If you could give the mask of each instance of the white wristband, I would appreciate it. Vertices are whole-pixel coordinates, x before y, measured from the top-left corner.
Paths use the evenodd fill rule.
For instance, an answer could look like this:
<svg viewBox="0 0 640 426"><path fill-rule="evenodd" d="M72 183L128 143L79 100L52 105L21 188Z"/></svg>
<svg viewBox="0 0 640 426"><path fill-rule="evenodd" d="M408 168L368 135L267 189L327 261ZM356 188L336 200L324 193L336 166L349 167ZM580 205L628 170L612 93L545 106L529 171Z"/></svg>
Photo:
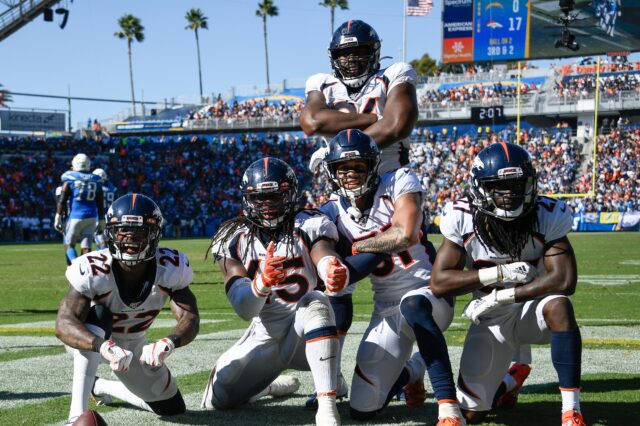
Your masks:
<svg viewBox="0 0 640 426"><path fill-rule="evenodd" d="M323 281L326 281L327 278L326 273L326 265L333 260L334 256L325 256L319 260L316 266L318 274Z"/></svg>
<svg viewBox="0 0 640 426"><path fill-rule="evenodd" d="M271 288L263 285L262 276L261 274L257 274L252 284L252 289L254 290L254 294L258 297L266 297L271 292Z"/></svg>
<svg viewBox="0 0 640 426"><path fill-rule="evenodd" d="M496 296L496 300L501 304L510 304L515 303L515 287L513 288L505 289L497 291Z"/></svg>
<svg viewBox="0 0 640 426"><path fill-rule="evenodd" d="M478 270L478 274L479 282L486 286L498 283L499 281L499 267L494 267L484 268Z"/></svg>

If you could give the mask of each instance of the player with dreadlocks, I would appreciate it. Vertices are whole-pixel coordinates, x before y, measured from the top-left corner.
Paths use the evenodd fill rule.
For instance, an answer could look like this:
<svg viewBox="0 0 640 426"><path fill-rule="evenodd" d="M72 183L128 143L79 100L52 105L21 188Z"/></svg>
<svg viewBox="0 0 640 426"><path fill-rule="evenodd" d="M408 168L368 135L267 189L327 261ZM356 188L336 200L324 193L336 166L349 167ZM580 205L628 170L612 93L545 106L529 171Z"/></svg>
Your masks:
<svg viewBox="0 0 640 426"><path fill-rule="evenodd" d="M440 225L444 238L432 270L431 289L437 296L456 295L473 292L474 298L464 310L464 315L472 321L465 342L460 364L457 395L469 424L480 422L492 408L494 396L501 386L503 374L518 347L522 345L551 343L551 358L558 376L562 398L562 426L585 426L580 409L581 336L569 297L576 290L577 270L575 255L567 237L572 225L571 213L565 202L537 195L536 174L527 151L516 145L502 142L490 145L479 153L473 162L471 188L466 198L445 205Z"/></svg>
<svg viewBox="0 0 640 426"><path fill-rule="evenodd" d="M334 248L338 235L335 224L319 211L298 209L298 184L293 169L281 160L267 157L251 164L244 174L242 184L244 216L225 222L212 240L210 249L224 273L225 290L233 308L241 318L252 321L245 335L216 361L203 397L203 407L224 409L236 407L267 394L278 396L294 393L300 385L296 378L278 375L286 369L311 370L318 397L317 424L336 425L341 421L336 407L337 360L339 348L335 319L327 296L316 289L321 278L328 292L338 292L347 285L352 267L341 260ZM381 260L374 256L370 266L372 270Z"/></svg>

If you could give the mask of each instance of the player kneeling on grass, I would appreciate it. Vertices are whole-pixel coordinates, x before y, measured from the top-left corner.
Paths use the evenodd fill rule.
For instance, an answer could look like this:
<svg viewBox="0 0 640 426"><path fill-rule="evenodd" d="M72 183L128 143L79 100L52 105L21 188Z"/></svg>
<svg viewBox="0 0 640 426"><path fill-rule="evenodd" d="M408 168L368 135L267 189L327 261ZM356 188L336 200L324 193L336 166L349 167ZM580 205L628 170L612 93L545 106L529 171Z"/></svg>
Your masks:
<svg viewBox="0 0 640 426"><path fill-rule="evenodd" d="M163 219L159 208L151 199L141 194L129 194L115 200L107 214L106 236L108 248L82 255L65 272L72 287L61 303L56 322L56 336L72 349L74 364L72 398L69 420L70 424L86 410L90 393L106 400L115 397L159 415L172 415L185 413L185 403L174 378L165 364L165 360L176 348L188 344L196 337L199 327L199 316L195 297L188 286L192 281L193 272L185 255L173 249L159 246ZM161 310L167 299L178 324L170 335L150 344L144 334ZM120 381L113 381L94 377L101 358L108 363Z"/></svg>
<svg viewBox="0 0 640 426"><path fill-rule="evenodd" d="M411 406L422 406L426 397L422 380L427 370L439 405L439 426L459 426L465 423L458 405L451 366L443 333L450 324L453 317L453 299L435 298L429 287L433 249L421 230L423 216L421 208L424 191L416 175L409 168L401 168L378 176L380 152L372 137L356 129L342 131L330 141L323 164L337 197L320 208L336 224L342 244L350 253L357 252L362 256L385 255L384 261L378 260L370 278L374 295L374 311L358 348L351 390L351 416L357 420L368 421L378 414L401 388L406 386L407 404ZM341 297L351 293L356 287L352 285L340 293ZM414 342L418 345L419 352L411 356ZM360 280L367 275L360 274Z"/></svg>
<svg viewBox="0 0 640 426"><path fill-rule="evenodd" d="M568 295L574 294L577 281L576 258L567 236L572 226L572 214L564 202L536 195L536 174L527 151L515 144L495 143L482 150L473 162L471 188L467 198L447 204L443 212L440 227L445 238L439 249L433 269L431 288L439 296L464 294L473 291L474 298L463 311L472 322L465 341L458 380L458 397L470 424L482 421L490 409L504 373L516 349L522 345L551 343L551 359L558 375L562 399L562 426L581 426L585 424L580 413L579 397L581 362L581 336Z"/></svg>
<svg viewBox="0 0 640 426"><path fill-rule="evenodd" d="M315 289L320 276L329 291L338 292L349 282L349 271L335 252L334 245L338 238L334 224L318 211L298 209L297 179L291 167L278 159L266 157L251 164L243 175L242 186L244 215L224 223L212 240L211 249L223 272L226 292L233 308L240 317L252 321L244 336L215 362L203 398L203 407L225 409L236 407L265 395L281 396L295 392L300 385L296 378L278 375L286 369L311 370L318 397L317 424L332 425L341 423L336 405L336 369L339 346L334 316L326 295Z"/></svg>

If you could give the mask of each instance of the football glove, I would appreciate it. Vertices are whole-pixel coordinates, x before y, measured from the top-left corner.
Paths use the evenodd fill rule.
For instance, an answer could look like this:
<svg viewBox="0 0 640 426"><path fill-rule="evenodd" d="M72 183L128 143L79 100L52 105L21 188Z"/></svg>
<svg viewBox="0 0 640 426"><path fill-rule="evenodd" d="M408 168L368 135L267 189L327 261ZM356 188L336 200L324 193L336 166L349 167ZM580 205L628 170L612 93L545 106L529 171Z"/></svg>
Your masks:
<svg viewBox="0 0 640 426"><path fill-rule="evenodd" d="M114 371L127 371L133 356L133 353L116 345L112 340L105 340L100 347L100 354L105 360L109 362L110 368Z"/></svg>
<svg viewBox="0 0 640 426"><path fill-rule="evenodd" d="M271 290L271 287L279 285L285 278L283 267L284 256L274 256L275 246L273 240L268 244L265 260L265 266L260 276L255 282L256 289L260 294L265 295L269 294Z"/></svg>
<svg viewBox="0 0 640 426"><path fill-rule="evenodd" d="M103 234L103 233L105 229L106 223L105 219L100 219L96 227L96 234L100 235Z"/></svg>
<svg viewBox="0 0 640 426"><path fill-rule="evenodd" d="M318 274L324 282L329 294L335 294L341 291L347 284L349 280L349 270L336 256L325 256L318 262L317 267Z"/></svg>
<svg viewBox="0 0 640 426"><path fill-rule="evenodd" d="M537 269L527 262L515 262L508 264L504 264L489 268L483 268L478 271L479 280L484 286L506 282L515 283L527 283L531 281L536 277Z"/></svg>
<svg viewBox="0 0 640 426"><path fill-rule="evenodd" d="M62 232L63 231L62 216L58 213L56 213L54 220L54 227L58 232Z"/></svg>
<svg viewBox="0 0 640 426"><path fill-rule="evenodd" d="M497 308L498 306L515 302L515 289L513 288L500 290L494 289L490 294L477 299L471 300L464 309L462 316L469 318L475 325L479 324L480 318Z"/></svg>
<svg viewBox="0 0 640 426"><path fill-rule="evenodd" d="M145 345L142 349L142 353L139 360L142 364L146 364L152 367L159 367L163 365L166 358L172 353L175 348L174 342L168 338L163 338L155 342Z"/></svg>
<svg viewBox="0 0 640 426"><path fill-rule="evenodd" d="M328 147L321 147L314 152L311 157L309 165L309 170L313 173L317 172L321 163L322 163L329 150Z"/></svg>

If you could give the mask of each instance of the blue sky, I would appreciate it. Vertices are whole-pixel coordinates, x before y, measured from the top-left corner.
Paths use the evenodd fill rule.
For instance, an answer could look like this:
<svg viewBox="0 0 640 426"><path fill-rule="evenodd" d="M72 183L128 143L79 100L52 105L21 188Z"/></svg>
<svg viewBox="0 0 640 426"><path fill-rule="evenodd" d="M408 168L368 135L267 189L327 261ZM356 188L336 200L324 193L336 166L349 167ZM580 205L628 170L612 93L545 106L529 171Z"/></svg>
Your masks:
<svg viewBox="0 0 640 426"><path fill-rule="evenodd" d="M56 23L45 23L41 16L0 43L0 55L3 65L0 75L0 84L10 91L59 95L70 93L74 96L105 98L130 99L126 42L114 37L118 18L127 13L138 16L145 27L145 42L133 46L133 65L137 99L159 101L166 98L198 95L197 66L194 33L185 29L185 11L195 7L202 9L209 20L209 30L202 31L200 36L204 93L227 93L231 86L246 88L266 83L261 19L255 16L258 0L177 1L161 0L76 0L66 5L70 10L69 22L63 31ZM319 0L274 0L281 14L268 20L271 83L280 83L284 78L300 88L308 75L330 70L326 50L330 37L329 9L319 6ZM336 10L336 26L348 19L362 19L374 26L383 40L382 56L392 56L387 65L402 58L402 0L350 0L350 10ZM407 60L418 58L426 52L439 60L441 55L441 28L440 19L441 1L435 0L435 8L428 17L408 17ZM72 124L83 123L89 118L106 119L125 109L129 105L73 101L72 106ZM15 96L11 107L67 109L66 101Z"/></svg>

